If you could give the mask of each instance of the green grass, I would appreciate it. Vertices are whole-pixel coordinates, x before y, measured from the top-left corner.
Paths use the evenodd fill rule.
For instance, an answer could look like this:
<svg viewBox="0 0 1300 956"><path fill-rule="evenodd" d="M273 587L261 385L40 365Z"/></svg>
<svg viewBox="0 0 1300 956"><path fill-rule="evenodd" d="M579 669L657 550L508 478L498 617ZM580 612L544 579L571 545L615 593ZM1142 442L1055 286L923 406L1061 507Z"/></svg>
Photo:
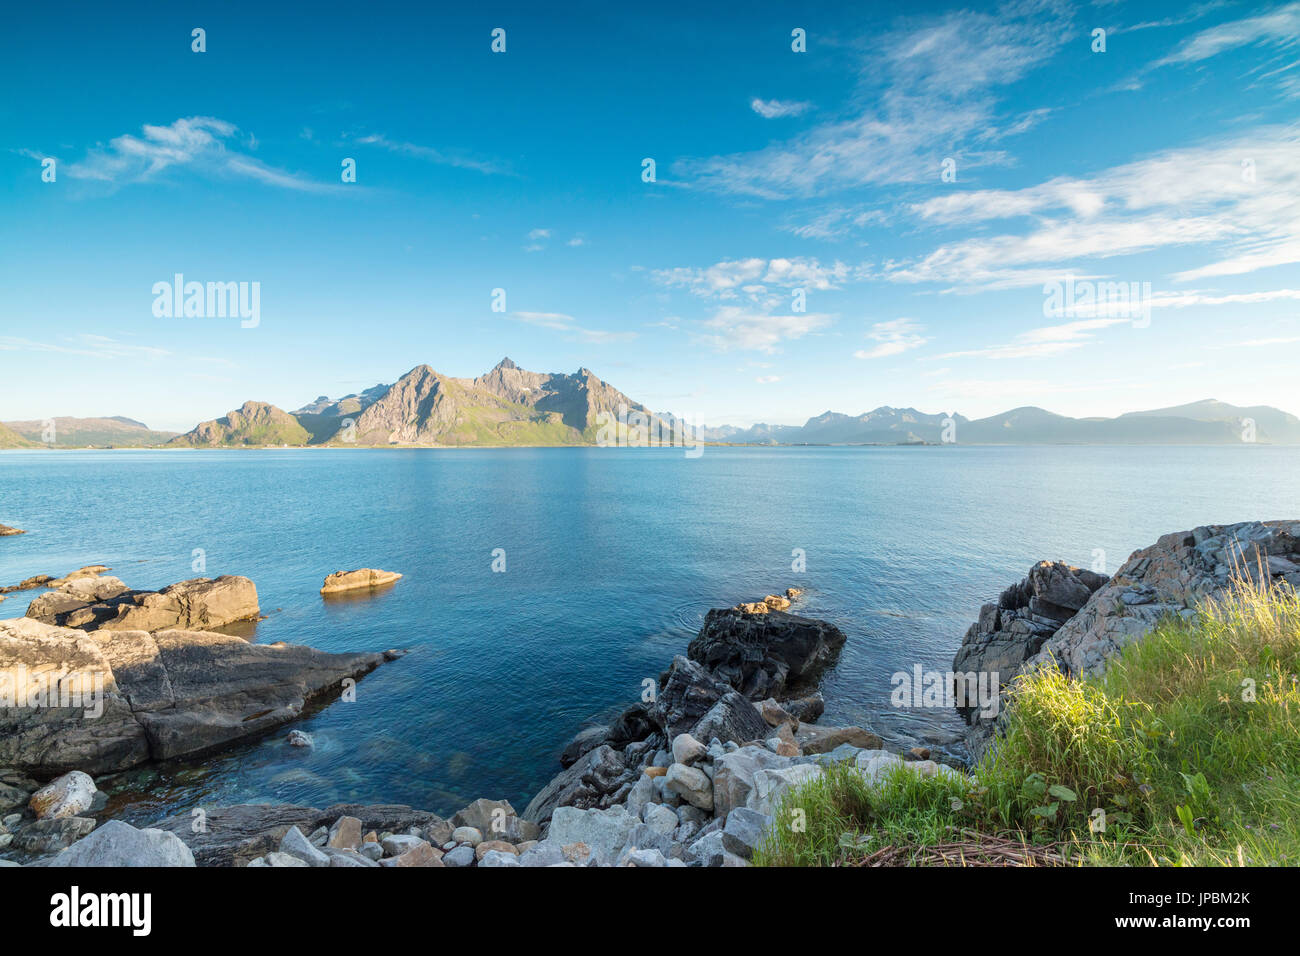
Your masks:
<svg viewBox="0 0 1300 956"><path fill-rule="evenodd" d="M902 774L872 788L847 764L789 794L777 815L777 826L757 862L768 865L822 865L853 862L881 847L923 847L966 840L973 831L1063 848L1070 862L1081 865L1298 865L1300 854L1300 596L1285 586L1266 592L1240 581L1224 600L1203 606L1191 620L1168 618L1112 662L1103 676L1078 682L1051 670L1022 675L1015 683L1004 736L962 783Z"/></svg>

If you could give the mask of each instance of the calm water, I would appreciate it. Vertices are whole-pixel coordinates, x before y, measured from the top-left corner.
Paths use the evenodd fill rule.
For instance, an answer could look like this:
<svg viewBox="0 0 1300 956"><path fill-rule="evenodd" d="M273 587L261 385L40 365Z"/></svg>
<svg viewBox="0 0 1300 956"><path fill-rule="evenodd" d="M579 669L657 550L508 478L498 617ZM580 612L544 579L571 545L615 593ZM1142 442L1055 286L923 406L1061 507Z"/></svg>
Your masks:
<svg viewBox="0 0 1300 956"><path fill-rule="evenodd" d="M242 574L256 581L264 615L252 639L302 643L329 650L414 649L360 682L357 703L335 703L299 725L316 736L314 750L289 748L280 733L205 761L134 775L131 813L141 819L199 801L400 802L449 813L477 796L507 797L519 808L558 770L557 753L584 720L611 715L637 698L642 678L657 676L694 635L706 611L797 584L809 590L801 611L836 622L850 637L838 667L824 683L828 722L854 722L893 736L958 729L948 712L892 710L889 675L914 664L945 670L976 609L1043 557L1091 565L1102 548L1110 570L1160 534L1205 523L1299 516L1300 449L1265 447L951 447L712 449L690 461L679 450L577 449L0 453L0 521L30 532L0 541L0 582L102 562L133 588L157 588L190 576L194 548L206 552L207 575ZM327 572L366 566L401 571L397 587L366 600L324 603L317 592ZM32 591L0 603L0 617L22 616ZM507 573L490 570L496 548L506 550ZM806 551L807 572L790 570L795 548Z"/></svg>

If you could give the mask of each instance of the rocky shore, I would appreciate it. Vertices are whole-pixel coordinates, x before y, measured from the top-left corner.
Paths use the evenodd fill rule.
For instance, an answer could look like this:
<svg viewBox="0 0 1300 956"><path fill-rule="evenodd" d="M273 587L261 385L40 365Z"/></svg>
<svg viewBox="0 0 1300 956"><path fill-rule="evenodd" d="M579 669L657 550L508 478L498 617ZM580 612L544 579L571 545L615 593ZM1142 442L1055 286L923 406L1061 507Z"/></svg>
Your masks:
<svg viewBox="0 0 1300 956"><path fill-rule="evenodd" d="M637 702L607 724L583 728L563 749L558 772L520 812L505 800L477 799L450 817L397 805L237 805L177 815L146 829L100 819L106 800L91 774L221 746L294 720L308 700L398 654L329 655L306 648L255 645L208 631L127 628L122 621L214 620L247 609L242 578L184 582L158 592L131 592L99 573L62 580L57 590L33 602L30 618L0 623L0 669L15 662L67 684L78 673L99 669L113 677L101 720L13 707L0 713L0 853L37 865L141 865L289 867L748 866L766 837L784 794L847 761L870 783L889 773L959 776L961 768L934 761L923 747L895 754L868 728L823 726L819 678L835 663L847 637L834 624L790 612L798 590L708 612L698 634ZM1263 583L1300 586L1300 522L1278 521L1202 527L1164 537L1133 555L1110 577L1057 562L1041 562L981 610L954 657L953 673L997 672L999 694L1029 667L1052 666L1085 677L1168 614L1190 616L1199 603L1222 596L1235 573ZM966 705L971 751L977 754L995 738L997 723ZM292 730L289 743L310 745L309 736Z"/></svg>
<svg viewBox="0 0 1300 956"><path fill-rule="evenodd" d="M1300 521L1283 520L1202 526L1161 536L1155 544L1133 553L1111 577L1058 562L1038 562L1024 579L1004 591L996 602L984 604L953 659L953 674L996 674L1003 689L1030 667L1056 667L1075 678L1101 673L1109 659L1149 632L1163 616L1193 616L1198 605L1224 596L1234 576L1243 576L1259 584L1283 584L1300 589ZM970 726L966 745L973 756L981 754L995 736L997 720L980 716L978 707L958 705L958 710Z"/></svg>

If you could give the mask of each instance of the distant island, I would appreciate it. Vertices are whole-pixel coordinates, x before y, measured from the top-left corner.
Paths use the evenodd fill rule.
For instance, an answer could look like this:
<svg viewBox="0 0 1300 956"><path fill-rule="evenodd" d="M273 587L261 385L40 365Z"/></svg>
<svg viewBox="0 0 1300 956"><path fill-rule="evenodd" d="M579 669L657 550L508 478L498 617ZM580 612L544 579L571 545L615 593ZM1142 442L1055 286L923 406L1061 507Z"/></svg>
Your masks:
<svg viewBox="0 0 1300 956"><path fill-rule="evenodd" d="M250 401L183 434L153 430L130 418L58 418L49 421L0 422L0 448L153 447L226 448L248 447L531 446L602 445L601 423L631 419L649 423L652 429L666 435L683 422L669 412L654 412L583 368L572 374L530 372L506 358L489 371L474 379L446 376L425 365L416 366L391 385L381 384L335 400L323 395L291 413L267 402ZM980 419L885 406L857 415L826 411L801 425L691 426L693 435L704 443L744 445L1083 444L1300 444L1300 418L1270 406L1241 407L1209 399L1185 405L1127 413L1114 418L1070 418L1030 405Z"/></svg>

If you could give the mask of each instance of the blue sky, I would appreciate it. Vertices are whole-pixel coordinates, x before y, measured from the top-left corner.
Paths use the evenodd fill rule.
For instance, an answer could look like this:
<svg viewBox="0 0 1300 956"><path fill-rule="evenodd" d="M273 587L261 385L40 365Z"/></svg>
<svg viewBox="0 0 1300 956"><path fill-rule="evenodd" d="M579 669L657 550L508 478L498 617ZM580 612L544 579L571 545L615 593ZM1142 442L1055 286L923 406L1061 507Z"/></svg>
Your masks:
<svg viewBox="0 0 1300 956"><path fill-rule="evenodd" d="M887 403L978 416L1029 403L1072 415L1103 415L1206 398L1300 408L1300 3L907 5L749 4L715 15L697 4L483 5L461 14L395 4L314 4L309 12L235 2L180 8L173 4L96 5L56 15L36 4L12 8L0 47L0 249L0 420L118 414L179 430L256 398L288 408L390 381L420 362L452 375L476 376L505 355L535 371L590 369L650 407L713 423L798 422L827 409L856 413ZM190 280L260 282L260 325L242 329L237 318L155 318L152 287L178 273ZM1045 316L1044 284L1066 279L1150 283L1149 322L1109 313ZM192 28L206 30L206 53L191 52ZM495 27L506 29L506 53L489 49ZM341 182L343 159L356 160L357 182ZM490 310L494 288L506 289L506 313ZM806 30L806 52L791 51L793 29ZM642 182L645 157L656 160L656 182ZM41 181L45 158L55 159L56 181ZM1105 29L1106 52L1093 52L1093 30Z"/></svg>

